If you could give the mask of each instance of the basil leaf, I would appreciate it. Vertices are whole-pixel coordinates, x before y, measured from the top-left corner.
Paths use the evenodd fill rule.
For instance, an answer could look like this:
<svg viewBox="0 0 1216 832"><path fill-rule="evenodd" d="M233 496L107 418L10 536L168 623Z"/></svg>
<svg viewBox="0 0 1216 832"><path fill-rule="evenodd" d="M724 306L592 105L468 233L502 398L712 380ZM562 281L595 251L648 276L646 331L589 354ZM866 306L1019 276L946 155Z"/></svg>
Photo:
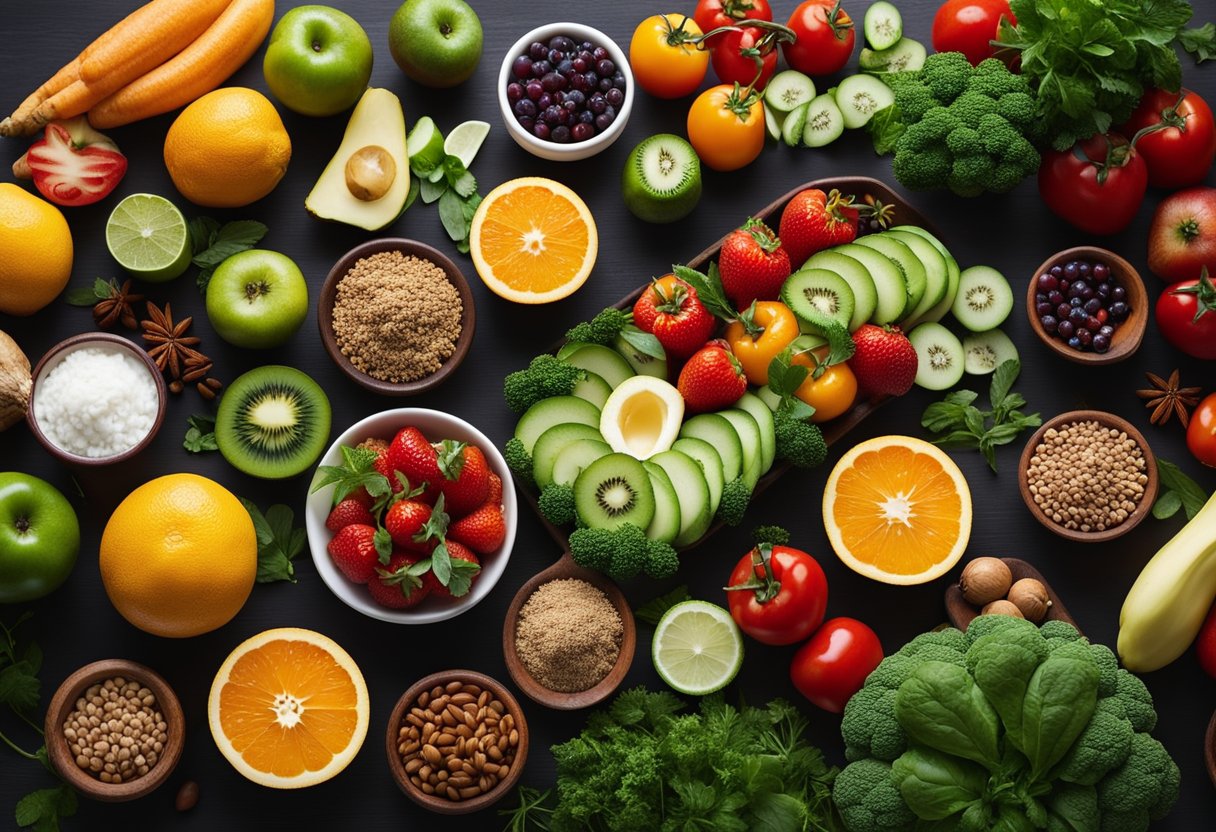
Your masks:
<svg viewBox="0 0 1216 832"><path fill-rule="evenodd" d="M1000 407L1020 373L1020 362L1015 359L1010 359L998 366L994 372L990 387L990 404L995 409Z"/></svg>
<svg viewBox="0 0 1216 832"><path fill-rule="evenodd" d="M1175 515L1182 506L1182 501L1179 492L1171 490L1166 490L1161 493L1154 503L1151 510L1153 515L1156 519L1166 519Z"/></svg>
<svg viewBox="0 0 1216 832"><path fill-rule="evenodd" d="M896 718L912 740L933 749L977 762L995 770L999 762L999 720L997 714L966 668L938 661L928 661L921 665L899 686L895 703Z"/></svg>
<svg viewBox="0 0 1216 832"><path fill-rule="evenodd" d="M1099 673L1097 665L1088 654L1088 645L1077 641L1056 649L1035 671L1028 684L1023 704L1022 727L1022 750L1030 764L1031 777L1036 780L1044 778L1052 767L1062 759L1091 718L1096 704Z"/></svg>
<svg viewBox="0 0 1216 832"><path fill-rule="evenodd" d="M216 233L210 247L215 247L222 244L243 246L249 248L257 244L265 235L268 231L268 227L261 222L249 220L238 220L225 223Z"/></svg>
<svg viewBox="0 0 1216 832"><path fill-rule="evenodd" d="M440 219L450 238L455 241L464 239L469 234L469 222L464 217L462 200L454 191L448 190L440 197L438 205Z"/></svg>
<svg viewBox="0 0 1216 832"><path fill-rule="evenodd" d="M448 185L446 181L434 182L424 179L419 182L419 196L422 200L424 204L429 204L434 202L440 198L444 193L448 191Z"/></svg>
<svg viewBox="0 0 1216 832"><path fill-rule="evenodd" d="M892 763L892 776L899 784L899 790L908 806L921 820L942 820L963 811L985 794L989 773L986 769L953 756L930 749L911 748Z"/></svg>
<svg viewBox="0 0 1216 832"><path fill-rule="evenodd" d="M1158 457L1157 466L1161 485L1168 489L1165 493L1175 493L1185 513L1188 520L1192 519L1205 505L1209 497L1202 488L1176 465ZM1177 508L1163 516L1171 516ZM1159 516L1154 505L1154 516Z"/></svg>
<svg viewBox="0 0 1216 832"><path fill-rule="evenodd" d="M660 360L666 360L666 354L661 342L651 333L647 333L632 325L628 325L621 330L620 337L635 350L643 355Z"/></svg>

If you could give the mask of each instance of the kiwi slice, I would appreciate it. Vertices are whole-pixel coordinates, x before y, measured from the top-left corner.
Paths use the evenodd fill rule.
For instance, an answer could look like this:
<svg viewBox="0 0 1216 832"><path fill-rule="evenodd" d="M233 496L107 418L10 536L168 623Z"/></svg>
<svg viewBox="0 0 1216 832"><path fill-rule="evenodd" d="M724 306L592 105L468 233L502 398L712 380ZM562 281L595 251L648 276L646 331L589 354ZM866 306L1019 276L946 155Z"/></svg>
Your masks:
<svg viewBox="0 0 1216 832"><path fill-rule="evenodd" d="M640 219L654 223L667 223L679 220L691 213L699 201L702 189L700 162L695 150L685 139L672 134L657 134L644 140L632 150L627 159L622 176L622 195L627 208Z"/></svg>
<svg viewBox="0 0 1216 832"><path fill-rule="evenodd" d="M804 268L787 278L780 292L780 299L796 316L805 331L818 332L830 321L834 321L847 328L850 323L855 303L853 291L846 280L834 272L819 268Z"/></svg>
<svg viewBox="0 0 1216 832"><path fill-rule="evenodd" d="M965 357L962 345L957 337L941 324L926 322L915 327L908 337L918 356L918 365L915 383L920 387L931 390L943 390L952 387L960 381L964 372Z"/></svg>
<svg viewBox="0 0 1216 832"><path fill-rule="evenodd" d="M974 375L984 375L994 372L997 367L1008 360L1016 360L1020 357L1017 349L1010 338L998 328L986 332L968 334L962 340L962 346L965 354L964 367L966 373Z"/></svg>
<svg viewBox="0 0 1216 832"><path fill-rule="evenodd" d="M269 365L254 369L238 377L228 388L221 400L216 417L215 432L218 449L228 462L242 472L265 479L281 479L297 475L313 465L325 449L329 439L331 420L330 404L322 388L306 374L290 366Z"/></svg>
<svg viewBox="0 0 1216 832"><path fill-rule="evenodd" d="M614 529L625 523L631 523L644 530L649 526L655 514L655 498L649 475L639 460L624 453L612 453L598 459L588 465L578 476L573 486L576 514L583 524L592 528Z"/></svg>

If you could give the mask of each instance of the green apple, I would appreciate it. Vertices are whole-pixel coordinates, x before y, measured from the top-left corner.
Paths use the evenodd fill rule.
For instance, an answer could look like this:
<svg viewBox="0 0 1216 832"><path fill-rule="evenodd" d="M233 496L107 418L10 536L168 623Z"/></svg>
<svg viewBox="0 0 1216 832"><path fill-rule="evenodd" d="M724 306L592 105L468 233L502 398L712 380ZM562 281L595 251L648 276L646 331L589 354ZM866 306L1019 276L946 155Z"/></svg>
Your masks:
<svg viewBox="0 0 1216 832"><path fill-rule="evenodd" d="M64 495L51 484L39 478L18 472L0 472L0 603L24 602L43 597L59 587L68 577L76 562L80 541L80 529L75 511Z"/></svg>
<svg viewBox="0 0 1216 832"><path fill-rule="evenodd" d="M444 88L460 84L472 75L480 59L483 39L481 23L476 13L464 0L406 0L395 12L390 22L389 45L393 58L407 76L419 83L429 87Z"/></svg>
<svg viewBox="0 0 1216 832"><path fill-rule="evenodd" d="M289 109L307 116L329 116L351 108L368 85L373 63L373 49L367 34L355 19L338 9L319 5L305 5L290 10L282 17L271 34L263 65L265 79L273 95Z"/></svg>
<svg viewBox="0 0 1216 832"><path fill-rule="evenodd" d="M305 278L295 263L283 254L267 250L251 249L232 256L223 261L213 274L206 290L206 308L209 320L218 335L229 343L242 348L271 348L285 343L302 325L308 310L308 291Z"/></svg>

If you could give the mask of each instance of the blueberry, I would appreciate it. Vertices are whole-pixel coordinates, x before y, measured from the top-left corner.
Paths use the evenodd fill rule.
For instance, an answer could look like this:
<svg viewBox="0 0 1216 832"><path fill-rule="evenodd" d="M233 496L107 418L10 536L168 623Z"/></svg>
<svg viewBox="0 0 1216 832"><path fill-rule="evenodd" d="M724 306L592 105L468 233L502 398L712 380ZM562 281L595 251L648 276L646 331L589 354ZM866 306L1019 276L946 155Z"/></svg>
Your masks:
<svg viewBox="0 0 1216 832"><path fill-rule="evenodd" d="M535 125L535 120L531 117L519 117L517 120L521 127L526 131L532 130Z"/></svg>
<svg viewBox="0 0 1216 832"><path fill-rule="evenodd" d="M576 45L572 39L563 35L559 35L550 39L548 45L549 49L553 49L560 50L564 52L572 51L576 49Z"/></svg>
<svg viewBox="0 0 1216 832"><path fill-rule="evenodd" d="M1079 275L1079 268L1076 261L1071 261L1065 265L1063 270L1064 274L1068 279L1073 280Z"/></svg>
<svg viewBox="0 0 1216 832"><path fill-rule="evenodd" d="M1072 308L1068 303L1062 303L1057 305L1056 310L1057 315L1062 319L1067 318Z"/></svg>
<svg viewBox="0 0 1216 832"><path fill-rule="evenodd" d="M588 110L583 110L577 113L576 118L577 123L588 125L594 124L595 115Z"/></svg>
<svg viewBox="0 0 1216 832"><path fill-rule="evenodd" d="M605 92L613 88L613 82L611 78L607 78L601 77L597 87L602 91Z"/></svg>
<svg viewBox="0 0 1216 832"><path fill-rule="evenodd" d="M1099 329L1097 335L1109 337L1113 336L1115 330L1113 326L1108 324L1106 325L1102 325Z"/></svg>
<svg viewBox="0 0 1216 832"><path fill-rule="evenodd" d="M556 143L568 143L571 138L571 133L569 128L563 125L551 129L550 140Z"/></svg>
<svg viewBox="0 0 1216 832"><path fill-rule="evenodd" d="M1108 351L1111 345L1109 336L1100 333L1092 337L1092 347L1095 352L1100 354Z"/></svg>
<svg viewBox="0 0 1216 832"><path fill-rule="evenodd" d="M1084 303L1083 307L1089 315L1093 315L1097 313L1102 306L1101 301L1097 298L1091 298Z"/></svg>
<svg viewBox="0 0 1216 832"><path fill-rule="evenodd" d="M1075 349L1081 349L1081 342L1079 338L1075 336L1072 337L1067 340L1067 345Z"/></svg>
<svg viewBox="0 0 1216 832"><path fill-rule="evenodd" d="M606 112L599 115L595 116L595 126L600 132L607 130L613 122L615 117L612 113Z"/></svg>
<svg viewBox="0 0 1216 832"><path fill-rule="evenodd" d="M1054 276L1058 278L1063 275L1063 266L1057 265L1051 268L1049 273Z"/></svg>
<svg viewBox="0 0 1216 832"><path fill-rule="evenodd" d="M1078 297L1071 297L1068 302L1069 306L1073 308L1078 308L1082 306L1084 302L1082 298Z"/></svg>
<svg viewBox="0 0 1216 832"><path fill-rule="evenodd" d="M1044 300L1036 304L1036 314L1043 316L1049 315L1056 307L1045 300Z"/></svg>
<svg viewBox="0 0 1216 832"><path fill-rule="evenodd" d="M589 41L585 40L576 47L581 51L579 52L585 52L590 53L594 48L594 44Z"/></svg>
<svg viewBox="0 0 1216 832"><path fill-rule="evenodd" d="M622 73L618 70L612 77L612 83L614 88L624 91L626 86L626 82Z"/></svg>
<svg viewBox="0 0 1216 832"><path fill-rule="evenodd" d="M541 115L542 120L551 127L556 126L562 123L560 114L563 108L553 105L546 108Z"/></svg>
<svg viewBox="0 0 1216 832"><path fill-rule="evenodd" d="M605 97L609 105L618 108L624 103L624 92L614 87L606 92Z"/></svg>
<svg viewBox="0 0 1216 832"><path fill-rule="evenodd" d="M535 102L538 110L543 110L556 103L551 95L546 92L541 95Z"/></svg>
<svg viewBox="0 0 1216 832"><path fill-rule="evenodd" d="M547 140L550 135L550 126L545 123L541 122L535 124L532 131L536 137L543 140Z"/></svg>
<svg viewBox="0 0 1216 832"><path fill-rule="evenodd" d="M521 55L515 59L512 65L512 73L516 78L523 79L530 77L533 63L532 59L525 55Z"/></svg>
<svg viewBox="0 0 1216 832"><path fill-rule="evenodd" d="M586 102L586 95L582 92L577 90L573 90L565 93L563 104L568 104L573 103L576 108L584 106Z"/></svg>
<svg viewBox="0 0 1216 832"><path fill-rule="evenodd" d="M1075 325L1069 320L1060 320L1057 329L1058 333L1061 337L1066 339L1071 337L1074 333L1075 329Z"/></svg>
<svg viewBox="0 0 1216 832"><path fill-rule="evenodd" d="M1108 310L1110 319L1116 322L1121 322L1125 320L1130 313L1130 308L1124 301L1118 301L1110 305Z"/></svg>
<svg viewBox="0 0 1216 832"><path fill-rule="evenodd" d="M1097 296L1103 299L1106 299L1110 297L1112 290L1110 283L1101 283L1096 286Z"/></svg>
<svg viewBox="0 0 1216 832"><path fill-rule="evenodd" d="M1113 301L1125 301L1126 297L1126 290L1120 286L1115 286L1111 291L1110 296Z"/></svg>
<svg viewBox="0 0 1216 832"><path fill-rule="evenodd" d="M598 61L596 65L596 72L602 77L608 77L612 76L616 69L615 64L609 59L606 58Z"/></svg>
<svg viewBox="0 0 1216 832"><path fill-rule="evenodd" d="M1070 284L1067 295L1071 298L1078 297L1082 297L1084 292L1088 288L1082 281L1075 281Z"/></svg>
<svg viewBox="0 0 1216 832"><path fill-rule="evenodd" d="M534 117L538 111L534 101L525 98L518 101L514 104L513 109L516 116L523 117Z"/></svg>
<svg viewBox="0 0 1216 832"><path fill-rule="evenodd" d="M609 55L608 51L603 46L597 46L592 51L592 56L594 60L599 61L607 59Z"/></svg>
<svg viewBox="0 0 1216 832"><path fill-rule="evenodd" d="M1044 330L1049 334L1056 332L1058 324L1059 323L1055 317L1049 314L1041 317L1040 322Z"/></svg>
<svg viewBox="0 0 1216 832"><path fill-rule="evenodd" d="M1082 290L1080 296L1087 301L1095 297L1096 292L1093 286L1083 284Z"/></svg>
<svg viewBox="0 0 1216 832"><path fill-rule="evenodd" d="M1059 304L1065 302L1063 294L1057 290L1053 290L1047 294L1047 299L1050 303L1058 305Z"/></svg>
<svg viewBox="0 0 1216 832"><path fill-rule="evenodd" d="M587 107L592 113L597 115L605 112L608 105L606 100L602 94L597 92L591 95L587 102Z"/></svg>
<svg viewBox="0 0 1216 832"><path fill-rule="evenodd" d="M1079 326L1084 324L1090 316L1081 307L1075 307L1069 311L1069 319Z"/></svg>
<svg viewBox="0 0 1216 832"><path fill-rule="evenodd" d="M552 64L556 66L557 64L566 59L566 53L557 49L550 49L546 59Z"/></svg>
<svg viewBox="0 0 1216 832"><path fill-rule="evenodd" d="M1093 266L1093 274L1096 279L1100 281L1104 280L1109 276L1110 272L1109 267L1103 263L1098 263Z"/></svg>
<svg viewBox="0 0 1216 832"><path fill-rule="evenodd" d="M551 64L546 60L541 60L533 63L531 73L534 78L541 78L552 70Z"/></svg>
<svg viewBox="0 0 1216 832"><path fill-rule="evenodd" d="M555 70L564 77L568 78L574 73L573 62L568 59L563 59L556 64Z"/></svg>

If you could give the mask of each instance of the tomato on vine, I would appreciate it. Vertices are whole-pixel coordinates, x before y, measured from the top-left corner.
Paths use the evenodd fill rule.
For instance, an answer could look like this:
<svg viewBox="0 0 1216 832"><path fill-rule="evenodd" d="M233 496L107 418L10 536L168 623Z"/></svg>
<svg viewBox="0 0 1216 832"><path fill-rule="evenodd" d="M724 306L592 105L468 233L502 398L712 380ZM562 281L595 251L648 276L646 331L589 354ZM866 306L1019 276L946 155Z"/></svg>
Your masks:
<svg viewBox="0 0 1216 832"><path fill-rule="evenodd" d="M748 20L757 20L772 21L772 13L767 0L699 0L693 15L696 22L703 32L708 32L714 29L735 25Z"/></svg>
<svg viewBox="0 0 1216 832"><path fill-rule="evenodd" d="M711 31L704 42L709 43L709 35L714 38L711 61L716 75L723 84L751 85L756 90L763 90L776 70L778 44L791 42L794 38L794 32L788 27L760 20L756 25L732 26L726 31L716 35Z"/></svg>
<svg viewBox="0 0 1216 832"><path fill-rule="evenodd" d="M1148 179L1147 167L1135 148L1122 136L1112 133L1108 135L1096 135L1065 151L1046 150L1038 175L1038 185L1042 200L1055 214L1081 230L1094 234L1114 234L1127 227L1135 216L1145 195Z"/></svg>
<svg viewBox="0 0 1216 832"><path fill-rule="evenodd" d="M806 0L795 9L786 24L793 32L796 39L781 46L789 67L812 76L830 75L842 69L851 57L855 43L855 28L852 19L841 7L841 0Z"/></svg>
<svg viewBox="0 0 1216 832"><path fill-rule="evenodd" d="M690 108L687 120L688 138L703 163L717 171L732 171L743 167L755 160L763 149L766 131L760 94L750 87L723 84L709 88L697 97Z"/></svg>
<svg viewBox="0 0 1216 832"><path fill-rule="evenodd" d="M787 546L764 542L759 544L740 559L731 573L727 588L730 614L743 632L760 642L771 645L789 645L810 637L823 621L828 598L827 576L816 560L806 552Z"/></svg>
<svg viewBox="0 0 1216 832"><path fill-rule="evenodd" d="M1123 129L1129 135L1136 135L1135 146L1147 165L1149 184L1155 187L1179 188L1202 183L1216 155L1216 121L1209 106L1198 94L1185 89L1178 93L1152 89L1147 91Z"/></svg>
<svg viewBox="0 0 1216 832"><path fill-rule="evenodd" d="M695 20L684 15L672 13L654 15L643 20L635 30L630 43L630 63L636 80L640 87L657 98L678 98L691 94L700 86L708 70L709 54L699 46L703 33Z"/></svg>

